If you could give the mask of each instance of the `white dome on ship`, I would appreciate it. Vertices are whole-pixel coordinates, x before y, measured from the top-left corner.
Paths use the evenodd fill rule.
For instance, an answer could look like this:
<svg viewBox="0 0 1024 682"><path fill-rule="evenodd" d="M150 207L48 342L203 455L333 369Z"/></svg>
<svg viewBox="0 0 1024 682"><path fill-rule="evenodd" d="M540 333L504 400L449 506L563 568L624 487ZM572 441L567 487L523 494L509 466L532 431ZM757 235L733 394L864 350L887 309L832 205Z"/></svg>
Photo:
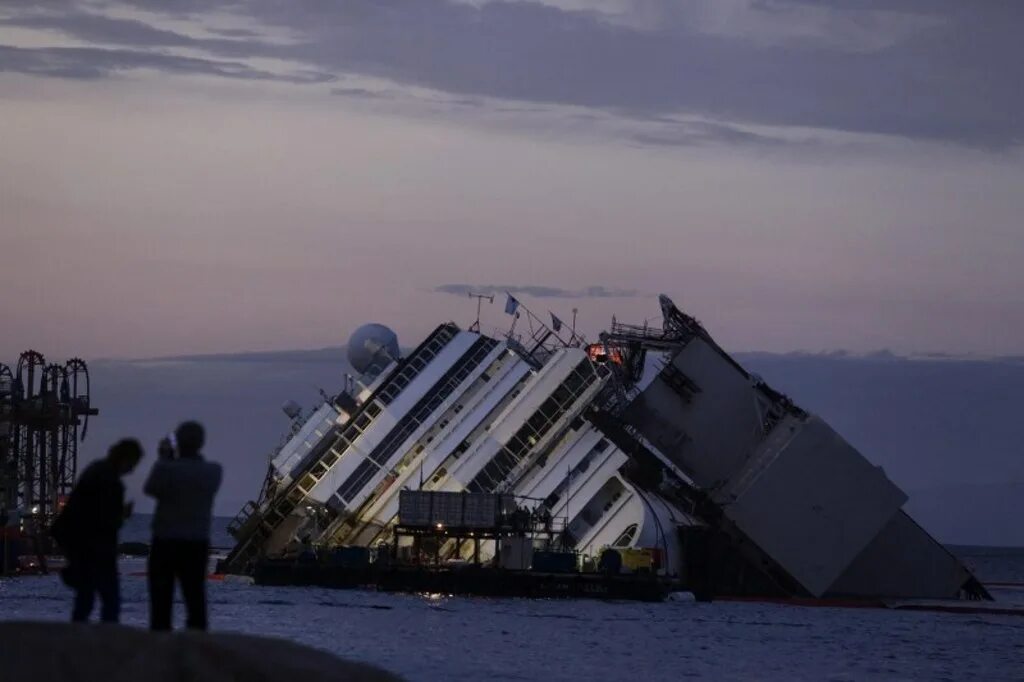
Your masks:
<svg viewBox="0 0 1024 682"><path fill-rule="evenodd" d="M376 323L370 323L360 327L351 335L347 347L347 356L349 363L355 371L361 374L366 372L376 365L378 369L382 369L391 359L397 359L401 356L397 336L394 331L384 325Z"/></svg>

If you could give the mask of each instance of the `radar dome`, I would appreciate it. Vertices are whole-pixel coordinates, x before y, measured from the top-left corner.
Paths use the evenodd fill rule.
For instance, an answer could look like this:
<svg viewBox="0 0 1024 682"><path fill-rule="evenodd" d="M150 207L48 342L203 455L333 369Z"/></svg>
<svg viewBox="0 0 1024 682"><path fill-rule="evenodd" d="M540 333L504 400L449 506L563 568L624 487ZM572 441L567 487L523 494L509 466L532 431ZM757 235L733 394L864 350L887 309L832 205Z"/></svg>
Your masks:
<svg viewBox="0 0 1024 682"><path fill-rule="evenodd" d="M347 356L349 363L356 372L363 374L375 367L378 371L388 364L392 359L399 359L400 353L397 336L394 331L384 325L376 323L371 323L359 327L350 337L347 348Z"/></svg>

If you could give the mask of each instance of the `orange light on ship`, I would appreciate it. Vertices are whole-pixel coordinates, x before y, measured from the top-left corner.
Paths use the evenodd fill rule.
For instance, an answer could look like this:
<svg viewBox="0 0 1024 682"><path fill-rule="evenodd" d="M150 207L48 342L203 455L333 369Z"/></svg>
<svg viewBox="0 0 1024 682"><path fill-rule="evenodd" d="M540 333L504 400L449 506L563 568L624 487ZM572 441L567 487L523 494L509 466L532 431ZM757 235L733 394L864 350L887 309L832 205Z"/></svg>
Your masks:
<svg viewBox="0 0 1024 682"><path fill-rule="evenodd" d="M597 363L602 363L610 361L619 365L623 365L623 357L620 349L615 347L607 348L601 343L588 344L586 351L591 361Z"/></svg>

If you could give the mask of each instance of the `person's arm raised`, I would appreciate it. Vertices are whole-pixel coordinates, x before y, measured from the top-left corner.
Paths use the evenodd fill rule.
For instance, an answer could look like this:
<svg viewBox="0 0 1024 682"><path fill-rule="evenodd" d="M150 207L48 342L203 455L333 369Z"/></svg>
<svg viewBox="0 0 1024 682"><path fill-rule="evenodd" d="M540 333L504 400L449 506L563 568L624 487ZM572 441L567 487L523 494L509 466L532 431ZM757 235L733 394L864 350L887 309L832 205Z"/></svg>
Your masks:
<svg viewBox="0 0 1024 682"><path fill-rule="evenodd" d="M143 488L143 492L150 497L158 498L161 496L167 474L164 471L163 460L158 460L153 466L148 476Z"/></svg>

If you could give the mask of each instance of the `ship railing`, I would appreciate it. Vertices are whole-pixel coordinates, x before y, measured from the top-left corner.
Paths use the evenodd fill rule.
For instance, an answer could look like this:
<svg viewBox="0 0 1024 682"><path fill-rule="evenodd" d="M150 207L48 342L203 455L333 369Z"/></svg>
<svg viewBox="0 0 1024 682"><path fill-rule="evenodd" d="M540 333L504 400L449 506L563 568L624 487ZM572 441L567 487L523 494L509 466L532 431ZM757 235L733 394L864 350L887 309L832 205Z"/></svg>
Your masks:
<svg viewBox="0 0 1024 682"><path fill-rule="evenodd" d="M237 539L242 535L242 529L246 527L252 517L258 513L258 508L255 502L250 500L245 503L245 504L228 525L227 532Z"/></svg>

